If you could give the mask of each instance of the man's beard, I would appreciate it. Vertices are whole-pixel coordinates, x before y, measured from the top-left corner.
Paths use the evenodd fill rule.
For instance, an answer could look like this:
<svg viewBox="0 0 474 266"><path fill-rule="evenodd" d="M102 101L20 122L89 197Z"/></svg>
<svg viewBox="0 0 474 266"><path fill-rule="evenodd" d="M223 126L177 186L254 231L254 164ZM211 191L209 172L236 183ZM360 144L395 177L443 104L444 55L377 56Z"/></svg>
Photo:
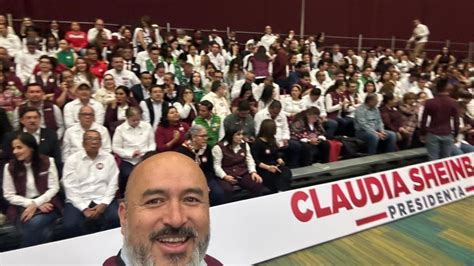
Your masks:
<svg viewBox="0 0 474 266"><path fill-rule="evenodd" d="M143 243L138 243L134 246L129 240L128 234L131 232L127 229L127 235L124 236L124 241L122 251L131 265L150 266L155 266L155 258L151 252L153 242L161 236L182 236L186 235L191 237L190 241L197 241L198 234L196 230L189 227L174 228L167 226L158 231L154 231L149 235L148 240L151 242ZM186 258L187 254L183 253L179 254L171 254L165 255L168 260L166 264L175 265L184 265L182 264L199 266L206 254L210 239L210 233L202 239L204 240L198 242L192 253L190 261L182 261Z"/></svg>

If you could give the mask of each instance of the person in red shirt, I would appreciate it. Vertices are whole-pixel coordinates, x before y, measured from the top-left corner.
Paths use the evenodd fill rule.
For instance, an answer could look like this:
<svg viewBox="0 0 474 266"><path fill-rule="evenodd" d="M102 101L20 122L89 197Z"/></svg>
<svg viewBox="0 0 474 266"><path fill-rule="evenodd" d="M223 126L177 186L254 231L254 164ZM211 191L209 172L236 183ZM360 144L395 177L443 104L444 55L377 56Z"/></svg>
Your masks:
<svg viewBox="0 0 474 266"><path fill-rule="evenodd" d="M88 47L86 53L86 58L89 62L90 66L90 72L99 79L99 84L102 81L104 74L108 69L108 64L101 60L99 60L99 55L97 49L98 48L91 46L93 47Z"/></svg>
<svg viewBox="0 0 474 266"><path fill-rule="evenodd" d="M70 44L72 49L77 53L83 55L88 44L87 35L86 33L80 30L80 24L77 22L72 22L71 25L71 31L66 32L65 38Z"/></svg>
<svg viewBox="0 0 474 266"><path fill-rule="evenodd" d="M176 108L171 106L165 110L161 117L161 120L155 134L157 151L160 152L171 151L175 151L185 140L185 135L189 129L189 125L186 123L181 121L179 113Z"/></svg>

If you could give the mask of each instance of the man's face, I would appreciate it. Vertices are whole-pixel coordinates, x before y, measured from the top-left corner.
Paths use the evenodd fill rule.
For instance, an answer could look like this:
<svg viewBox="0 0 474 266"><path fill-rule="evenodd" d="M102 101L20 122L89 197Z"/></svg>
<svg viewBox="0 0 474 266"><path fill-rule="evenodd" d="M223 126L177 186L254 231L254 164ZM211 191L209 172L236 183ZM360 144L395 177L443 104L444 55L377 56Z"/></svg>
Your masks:
<svg viewBox="0 0 474 266"><path fill-rule="evenodd" d="M376 107L378 103L378 100L375 96L373 99L368 101L367 104L367 106L371 109Z"/></svg>
<svg viewBox="0 0 474 266"><path fill-rule="evenodd" d="M165 74L163 80L165 84L169 85L174 84L174 81L171 75L167 74Z"/></svg>
<svg viewBox="0 0 474 266"><path fill-rule="evenodd" d="M223 79L223 73L221 72L215 72L213 78L214 81L221 81L222 83Z"/></svg>
<svg viewBox="0 0 474 266"><path fill-rule="evenodd" d="M244 110L246 111L240 110L239 110L237 114L238 114L239 118L244 119L250 115L250 110Z"/></svg>
<svg viewBox="0 0 474 266"><path fill-rule="evenodd" d="M82 127L87 128L89 128L95 120L95 116L94 111L92 108L88 107L84 107L80 109L79 114L79 121Z"/></svg>
<svg viewBox="0 0 474 266"><path fill-rule="evenodd" d="M36 45L30 45L32 44L28 45L27 44L27 48L28 52L33 54L36 50Z"/></svg>
<svg viewBox="0 0 474 266"><path fill-rule="evenodd" d="M80 86L77 90L77 94L76 96L81 100L89 100L91 97L91 90L87 88L81 87Z"/></svg>
<svg viewBox="0 0 474 266"><path fill-rule="evenodd" d="M128 61L132 59L133 58L133 54L131 49L127 48L123 49L122 50L122 55L124 59Z"/></svg>
<svg viewBox="0 0 474 266"><path fill-rule="evenodd" d="M50 25L51 29L55 30L59 29L59 23L58 25L57 21L52 21Z"/></svg>
<svg viewBox="0 0 474 266"><path fill-rule="evenodd" d="M210 110L207 109L207 107L200 105L199 108L199 115L204 118L207 119L211 116L211 114Z"/></svg>
<svg viewBox="0 0 474 266"><path fill-rule="evenodd" d="M26 95L26 97L30 102L37 103L42 101L44 94L44 93L41 87L39 86L31 86L30 88L29 86Z"/></svg>
<svg viewBox="0 0 474 266"><path fill-rule="evenodd" d="M95 28L98 30L103 30L104 28L104 21L100 19L98 19L95 23Z"/></svg>
<svg viewBox="0 0 474 266"><path fill-rule="evenodd" d="M124 248L131 255L134 265L180 265L197 264L204 258L210 238L210 226L208 188L205 177L199 167L190 159L178 154L167 153L155 156L142 163L132 174L127 185L126 202L120 204L119 213L121 225L121 231L124 236ZM176 167L177 164L184 167Z"/></svg>
<svg viewBox="0 0 474 266"><path fill-rule="evenodd" d="M39 128L40 124L40 117L38 113L33 111L32 111L24 114L20 120L21 124L29 131L35 131Z"/></svg>
<svg viewBox="0 0 474 266"><path fill-rule="evenodd" d="M247 73L245 76L245 82L251 84L255 81L255 75L251 73Z"/></svg>
<svg viewBox="0 0 474 266"><path fill-rule="evenodd" d="M151 50L149 53L150 58L153 62L157 62L159 59L160 52L157 50Z"/></svg>
<svg viewBox="0 0 474 266"><path fill-rule="evenodd" d="M365 77L369 77L372 71L372 69L370 68L368 68L364 70L363 74Z"/></svg>
<svg viewBox="0 0 474 266"><path fill-rule="evenodd" d="M219 52L219 45L213 44L211 48L211 52L214 54L220 53Z"/></svg>
<svg viewBox="0 0 474 266"><path fill-rule="evenodd" d="M8 52L5 48L1 47L0 50L0 59L4 59L9 57Z"/></svg>
<svg viewBox="0 0 474 266"><path fill-rule="evenodd" d="M86 152L91 153L97 153L99 150L101 146L101 136L99 133L95 132L88 132L84 138L83 141L83 145Z"/></svg>
<svg viewBox="0 0 474 266"><path fill-rule="evenodd" d="M270 114L270 115L272 119L275 119L279 114L281 110L281 108L270 108L268 109Z"/></svg>
<svg viewBox="0 0 474 266"><path fill-rule="evenodd" d="M114 57L112 61L112 67L117 71L122 71L123 69L124 61L123 63L123 58L121 57Z"/></svg>
<svg viewBox="0 0 474 266"><path fill-rule="evenodd" d="M142 84L145 88L149 88L151 86L152 82L152 76L149 74L142 74L141 78L141 82Z"/></svg>
<svg viewBox="0 0 474 266"><path fill-rule="evenodd" d="M426 82L424 79L419 79L418 82L418 87L421 89L425 88Z"/></svg>
<svg viewBox="0 0 474 266"><path fill-rule="evenodd" d="M306 76L304 77L301 79L300 79L302 84L307 85L311 83L311 81L310 77Z"/></svg>
<svg viewBox="0 0 474 266"><path fill-rule="evenodd" d="M270 26L266 26L265 29L265 33L267 34L271 34L272 32L272 28Z"/></svg>
<svg viewBox="0 0 474 266"><path fill-rule="evenodd" d="M326 75L322 72L318 72L320 73L317 73L316 77L317 81L321 83L325 81L326 77Z"/></svg>
<svg viewBox="0 0 474 266"><path fill-rule="evenodd" d="M154 87L151 92L150 97L155 101L159 102L163 100L164 93L163 92L162 88L158 87Z"/></svg>

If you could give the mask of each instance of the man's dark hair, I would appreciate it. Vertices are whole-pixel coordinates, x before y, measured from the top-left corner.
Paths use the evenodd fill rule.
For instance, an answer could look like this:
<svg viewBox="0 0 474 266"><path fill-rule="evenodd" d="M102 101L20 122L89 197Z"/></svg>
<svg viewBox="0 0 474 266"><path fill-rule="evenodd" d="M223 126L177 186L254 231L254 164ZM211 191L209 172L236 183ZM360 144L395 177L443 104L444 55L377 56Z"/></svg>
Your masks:
<svg viewBox="0 0 474 266"><path fill-rule="evenodd" d="M214 81L211 86L211 90L212 92L216 92L222 85L223 84L219 81Z"/></svg>
<svg viewBox="0 0 474 266"><path fill-rule="evenodd" d="M316 87L315 87L313 88L312 88L310 92L310 96L321 96L322 92L321 89L320 89Z"/></svg>
<svg viewBox="0 0 474 266"><path fill-rule="evenodd" d="M282 107L282 106L281 102L277 100L274 100L270 103L269 108L272 109L281 109Z"/></svg>
<svg viewBox="0 0 474 266"><path fill-rule="evenodd" d="M33 107L27 107L25 108L20 108L19 117L22 118L23 118L24 115L29 112L36 112L41 118L41 114L40 112L37 108Z"/></svg>
<svg viewBox="0 0 474 266"><path fill-rule="evenodd" d="M245 100L243 100L239 102L238 107L238 111L250 111L250 105L249 101Z"/></svg>
<svg viewBox="0 0 474 266"><path fill-rule="evenodd" d="M436 84L436 92L438 93L445 92L447 88L448 82L449 82L448 79L444 78L445 79L440 79Z"/></svg>
<svg viewBox="0 0 474 266"><path fill-rule="evenodd" d="M212 110L214 106L213 105L210 101L206 100L202 101L198 104L205 107L206 107L207 110L210 111Z"/></svg>

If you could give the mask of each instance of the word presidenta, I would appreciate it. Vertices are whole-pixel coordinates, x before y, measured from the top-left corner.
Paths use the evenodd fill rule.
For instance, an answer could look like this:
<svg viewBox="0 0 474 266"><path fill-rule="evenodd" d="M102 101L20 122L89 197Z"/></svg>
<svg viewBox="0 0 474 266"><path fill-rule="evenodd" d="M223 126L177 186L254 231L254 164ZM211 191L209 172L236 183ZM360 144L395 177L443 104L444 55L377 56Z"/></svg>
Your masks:
<svg viewBox="0 0 474 266"><path fill-rule="evenodd" d="M465 197L467 192L474 190L474 186L467 188L451 185L462 180L474 177L474 168L472 158L468 155L460 157L450 158L441 161L399 169L357 179L333 183L330 187L324 186L311 188L307 190L301 190L294 193L291 198L291 208L294 215L300 222L308 222L313 219L326 217L339 213L342 209L350 210L389 200L387 208L389 215L385 212L357 221L357 226L390 216L391 219L397 218L437 206L447 202ZM406 197L414 192L426 192L418 197L412 197L402 202L390 205L390 201ZM452 184L442 191L430 194L426 190L447 185ZM330 197L319 198L318 193L326 195L329 189Z"/></svg>

